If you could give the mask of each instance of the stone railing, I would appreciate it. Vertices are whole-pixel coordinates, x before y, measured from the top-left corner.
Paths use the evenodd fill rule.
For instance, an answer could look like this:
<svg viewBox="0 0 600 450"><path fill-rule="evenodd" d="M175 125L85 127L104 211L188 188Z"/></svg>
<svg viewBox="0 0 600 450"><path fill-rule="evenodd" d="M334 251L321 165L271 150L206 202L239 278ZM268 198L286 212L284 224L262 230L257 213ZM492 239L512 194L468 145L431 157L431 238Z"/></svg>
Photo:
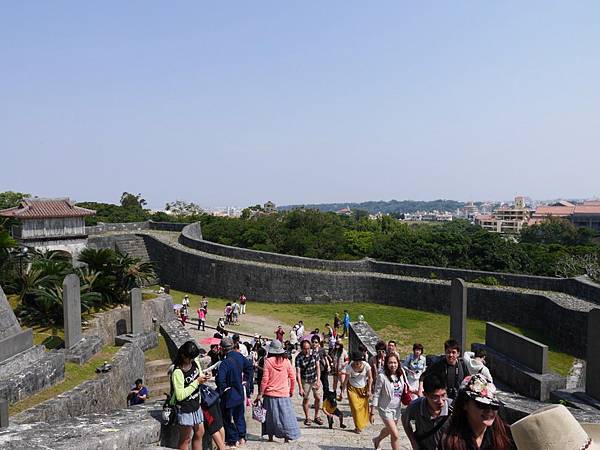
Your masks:
<svg viewBox="0 0 600 450"><path fill-rule="evenodd" d="M348 348L349 352L358 351L360 344L364 345L367 349L368 354L370 359L376 354L375 349L375 345L380 339L378 335L367 322L361 321L363 322L354 322L350 323Z"/></svg>
<svg viewBox="0 0 600 450"><path fill-rule="evenodd" d="M21 424L39 422L50 422L65 419L69 417L77 418L83 415L94 413L101 413L127 407L126 398L132 384L135 379L144 377L144 354L140 348L133 344L125 344L117 353L112 360L112 369L107 373L99 374L95 379L86 381L76 387L10 418L11 422Z"/></svg>

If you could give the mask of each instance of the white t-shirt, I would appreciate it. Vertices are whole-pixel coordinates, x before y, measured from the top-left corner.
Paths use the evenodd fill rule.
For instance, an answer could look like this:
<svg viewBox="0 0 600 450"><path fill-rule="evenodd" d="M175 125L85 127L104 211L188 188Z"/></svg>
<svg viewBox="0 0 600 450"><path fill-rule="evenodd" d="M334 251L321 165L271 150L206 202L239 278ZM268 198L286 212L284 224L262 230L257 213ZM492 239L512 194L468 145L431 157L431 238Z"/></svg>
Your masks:
<svg viewBox="0 0 600 450"><path fill-rule="evenodd" d="M348 376L348 381L351 386L358 388L363 388L367 386L368 374L371 370L369 364L363 361L363 368L361 372L356 372L352 367L352 363L347 364L342 372Z"/></svg>

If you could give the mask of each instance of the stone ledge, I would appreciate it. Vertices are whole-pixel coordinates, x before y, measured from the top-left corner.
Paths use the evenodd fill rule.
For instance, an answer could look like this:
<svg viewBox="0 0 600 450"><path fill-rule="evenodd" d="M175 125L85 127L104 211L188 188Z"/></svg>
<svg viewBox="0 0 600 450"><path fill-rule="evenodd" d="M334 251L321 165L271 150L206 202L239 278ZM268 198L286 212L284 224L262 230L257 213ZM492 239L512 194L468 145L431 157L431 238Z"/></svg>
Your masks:
<svg viewBox="0 0 600 450"><path fill-rule="evenodd" d="M71 348L66 351L65 357L66 361L76 363L81 365L88 361L95 354L101 350L102 346L102 340L99 336L93 335L89 335L83 337L80 341Z"/></svg>
<svg viewBox="0 0 600 450"><path fill-rule="evenodd" d="M68 449L89 450L135 450L156 444L160 441L161 426L160 419L161 407L156 404L147 404L101 414L93 414L69 418L60 422L46 423L42 422L23 424L12 424L7 428L0 431L0 448L8 450L20 450L25 448L33 450L46 450L50 448L64 450Z"/></svg>
<svg viewBox="0 0 600 450"><path fill-rule="evenodd" d="M152 331L148 331L137 335L132 335L128 334L124 335L120 335L115 338L115 346L121 346L130 343L136 345L143 351L145 351L151 348L158 346L158 336L156 332Z"/></svg>
<svg viewBox="0 0 600 450"><path fill-rule="evenodd" d="M530 398L543 401L549 399L551 391L565 388L567 379L555 373L551 372L543 374L534 373L527 367L498 352L492 348L482 344L473 343L472 346L473 351L479 348L484 349L487 354L486 361L492 375L496 378L509 386L517 392Z"/></svg>
<svg viewBox="0 0 600 450"><path fill-rule="evenodd" d="M9 403L14 403L24 399L38 392L63 380L64 376L64 350L56 351L44 352L44 346L35 346L29 350L6 361L0 367L0 397L9 401Z"/></svg>
<svg viewBox="0 0 600 450"><path fill-rule="evenodd" d="M95 379L86 381L72 389L42 403L26 410L10 418L12 422L23 424L37 422L47 422L64 420L70 417L76 418L86 414L101 413L126 407L126 398L132 384L135 379L144 377L144 354L140 348L132 344L125 344L112 359L112 371L100 374Z"/></svg>

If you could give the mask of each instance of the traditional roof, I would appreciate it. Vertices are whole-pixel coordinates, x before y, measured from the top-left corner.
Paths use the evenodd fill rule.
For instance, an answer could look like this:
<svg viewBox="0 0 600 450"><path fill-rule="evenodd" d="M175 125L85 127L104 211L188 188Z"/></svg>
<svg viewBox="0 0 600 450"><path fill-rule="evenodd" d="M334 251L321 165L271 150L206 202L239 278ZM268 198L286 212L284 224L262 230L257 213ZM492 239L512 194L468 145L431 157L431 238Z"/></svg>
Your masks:
<svg viewBox="0 0 600 450"><path fill-rule="evenodd" d="M540 206L536 208L533 216L537 218L540 217L552 216L557 217L565 217L573 214L574 206Z"/></svg>
<svg viewBox="0 0 600 450"><path fill-rule="evenodd" d="M580 205L575 206L573 214L577 215L580 214L600 214L600 203L599 205L589 204L584 204Z"/></svg>
<svg viewBox="0 0 600 450"><path fill-rule="evenodd" d="M78 217L82 217L94 215L96 211L76 206L67 198L54 199L32 198L22 200L19 206L2 210L0 210L0 216L5 217L11 217L21 219L63 218Z"/></svg>

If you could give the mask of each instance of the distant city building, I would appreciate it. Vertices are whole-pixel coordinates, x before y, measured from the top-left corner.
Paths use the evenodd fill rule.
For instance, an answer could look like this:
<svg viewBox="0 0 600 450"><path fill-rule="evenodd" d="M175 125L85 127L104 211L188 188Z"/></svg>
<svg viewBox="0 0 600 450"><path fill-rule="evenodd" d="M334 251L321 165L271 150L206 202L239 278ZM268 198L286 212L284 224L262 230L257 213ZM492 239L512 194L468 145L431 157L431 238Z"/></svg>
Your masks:
<svg viewBox="0 0 600 450"><path fill-rule="evenodd" d="M595 230L600 231L600 201L586 201L576 204L566 201L561 201L548 205L542 205L537 208L529 221L529 225L538 223L549 217L555 217L567 219L572 222L575 226L582 227L586 227Z"/></svg>
<svg viewBox="0 0 600 450"><path fill-rule="evenodd" d="M352 212L348 205L346 208L343 208L337 211L336 210L336 214L343 215L351 215L352 213Z"/></svg>
<svg viewBox="0 0 600 450"><path fill-rule="evenodd" d="M459 214L460 216L469 219L474 219L475 216L479 214L479 209L472 201L465 204L461 209L460 207Z"/></svg>
<svg viewBox="0 0 600 450"><path fill-rule="evenodd" d="M86 247L87 239L84 217L95 215L95 211L76 206L67 198L52 199L34 198L28 198L21 201L18 207L0 210L0 217L4 217L17 219L21 224L12 227L12 236L23 246L41 251L54 250L65 251L71 255L75 261L81 251Z"/></svg>
<svg viewBox="0 0 600 450"><path fill-rule="evenodd" d="M525 206L525 198L521 196L517 196L512 206L506 205L502 205L491 214L482 214L475 217L476 224L491 232L506 234L518 234L521 230L529 221L532 212Z"/></svg>
<svg viewBox="0 0 600 450"><path fill-rule="evenodd" d="M267 201L263 206L263 209L265 213L270 214L276 213L277 211L276 205L271 201Z"/></svg>

